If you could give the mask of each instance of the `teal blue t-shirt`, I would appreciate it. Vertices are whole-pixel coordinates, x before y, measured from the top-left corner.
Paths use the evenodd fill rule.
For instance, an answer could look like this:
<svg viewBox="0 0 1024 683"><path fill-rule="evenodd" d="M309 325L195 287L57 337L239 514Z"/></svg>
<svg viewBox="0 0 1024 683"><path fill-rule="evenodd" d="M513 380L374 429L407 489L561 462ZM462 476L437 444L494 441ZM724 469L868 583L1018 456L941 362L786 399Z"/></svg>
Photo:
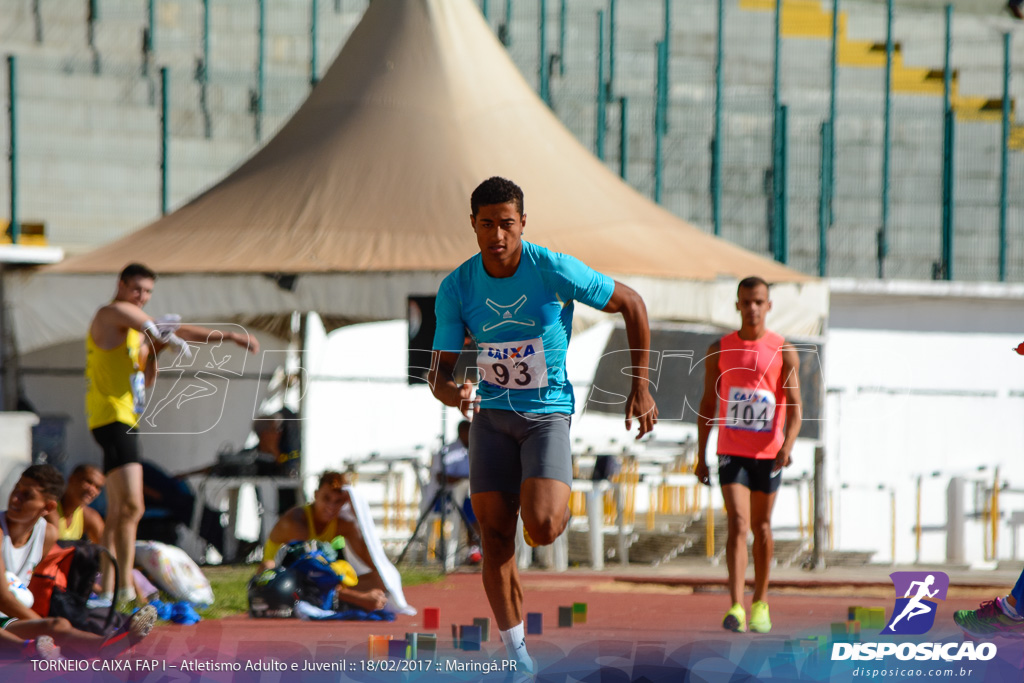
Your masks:
<svg viewBox="0 0 1024 683"><path fill-rule="evenodd" d="M521 261L515 274L506 278L493 278L485 271L480 253L473 256L444 279L438 292L435 305L437 324L433 345L434 350L459 352L462 348L467 329L476 345L480 380L478 388L482 408L542 413L574 413L574 395L565 370L566 352L571 334L574 300L601 310L607 305L614 288L614 281L572 257L523 241Z"/></svg>

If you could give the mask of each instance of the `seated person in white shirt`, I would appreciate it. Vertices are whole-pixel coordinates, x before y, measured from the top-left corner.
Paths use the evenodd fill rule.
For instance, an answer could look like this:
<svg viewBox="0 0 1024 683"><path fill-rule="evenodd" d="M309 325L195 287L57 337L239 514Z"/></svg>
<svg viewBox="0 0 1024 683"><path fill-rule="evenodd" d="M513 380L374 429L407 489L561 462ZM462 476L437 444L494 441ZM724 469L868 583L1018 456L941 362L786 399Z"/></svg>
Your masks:
<svg viewBox="0 0 1024 683"><path fill-rule="evenodd" d="M64 477L51 465L32 465L24 471L10 495L7 510L0 512L0 577L11 571L27 587L34 568L53 547L58 537L57 527L46 522L45 516L54 511L64 490ZM48 637L66 654L82 657L116 657L143 639L151 630L157 618L155 607L147 606L135 612L117 632L107 637L74 629L66 618L45 618L21 602L5 580L0 582L0 631L8 635L0 636L0 640L11 644L11 635L21 642Z"/></svg>

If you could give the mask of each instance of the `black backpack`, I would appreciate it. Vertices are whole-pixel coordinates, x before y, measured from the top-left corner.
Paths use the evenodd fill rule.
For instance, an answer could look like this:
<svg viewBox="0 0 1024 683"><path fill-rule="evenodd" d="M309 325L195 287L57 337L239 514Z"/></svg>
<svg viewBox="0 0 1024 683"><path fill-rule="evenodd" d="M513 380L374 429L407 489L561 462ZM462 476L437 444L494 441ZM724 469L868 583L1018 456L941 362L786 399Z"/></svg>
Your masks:
<svg viewBox="0 0 1024 683"><path fill-rule="evenodd" d="M105 554L114 567L115 585L120 585L120 572L118 564L106 548L86 540L60 541L35 568L28 587L35 598L33 609L44 616L66 618L75 628L102 635L109 635L121 627L127 617L117 612L113 603L107 608L89 608L87 604L96 577L100 569L100 558Z"/></svg>

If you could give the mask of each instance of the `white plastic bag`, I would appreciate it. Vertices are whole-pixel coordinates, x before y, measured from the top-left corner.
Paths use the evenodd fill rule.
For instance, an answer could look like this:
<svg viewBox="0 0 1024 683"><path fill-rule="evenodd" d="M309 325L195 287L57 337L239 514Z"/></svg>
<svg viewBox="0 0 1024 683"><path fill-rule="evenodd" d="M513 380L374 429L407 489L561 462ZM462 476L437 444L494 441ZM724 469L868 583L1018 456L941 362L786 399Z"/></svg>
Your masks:
<svg viewBox="0 0 1024 683"><path fill-rule="evenodd" d="M169 595L176 601L186 601L203 608L213 605L214 597L210 583L195 562L180 548L154 541L137 541L135 561L137 567L143 570L154 584Z"/></svg>

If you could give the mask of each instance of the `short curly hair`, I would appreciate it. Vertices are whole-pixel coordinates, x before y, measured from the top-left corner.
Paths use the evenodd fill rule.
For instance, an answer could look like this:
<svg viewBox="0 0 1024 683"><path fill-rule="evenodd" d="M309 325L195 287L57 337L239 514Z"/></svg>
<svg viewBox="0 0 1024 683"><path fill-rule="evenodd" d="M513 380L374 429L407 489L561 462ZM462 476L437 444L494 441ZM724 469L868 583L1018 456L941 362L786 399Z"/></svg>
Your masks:
<svg viewBox="0 0 1024 683"><path fill-rule="evenodd" d="M759 276L749 276L740 281L737 288L737 294L744 289L752 289L759 286L763 286L770 291L770 286L768 282Z"/></svg>
<svg viewBox="0 0 1024 683"><path fill-rule="evenodd" d="M50 500L59 501L64 492L65 486L65 480L63 476L54 466L47 464L37 464L29 467L21 473L21 478L25 479L29 479L36 483L41 489L44 496Z"/></svg>
<svg viewBox="0 0 1024 683"><path fill-rule="evenodd" d="M137 263L130 263L120 272L119 279L121 282L128 283L132 278L139 277L150 279L155 281L157 277L155 272L143 264Z"/></svg>
<svg viewBox="0 0 1024 683"><path fill-rule="evenodd" d="M335 490L341 490L342 487L349 484L348 477L344 474L336 471L328 470L322 473L319 479L318 485L318 489L325 487Z"/></svg>
<svg viewBox="0 0 1024 683"><path fill-rule="evenodd" d="M494 176L482 182L473 192L471 196L471 210L473 217L478 214L480 207L508 203L514 203L520 215L524 215L524 195L522 189L512 181L500 177Z"/></svg>

